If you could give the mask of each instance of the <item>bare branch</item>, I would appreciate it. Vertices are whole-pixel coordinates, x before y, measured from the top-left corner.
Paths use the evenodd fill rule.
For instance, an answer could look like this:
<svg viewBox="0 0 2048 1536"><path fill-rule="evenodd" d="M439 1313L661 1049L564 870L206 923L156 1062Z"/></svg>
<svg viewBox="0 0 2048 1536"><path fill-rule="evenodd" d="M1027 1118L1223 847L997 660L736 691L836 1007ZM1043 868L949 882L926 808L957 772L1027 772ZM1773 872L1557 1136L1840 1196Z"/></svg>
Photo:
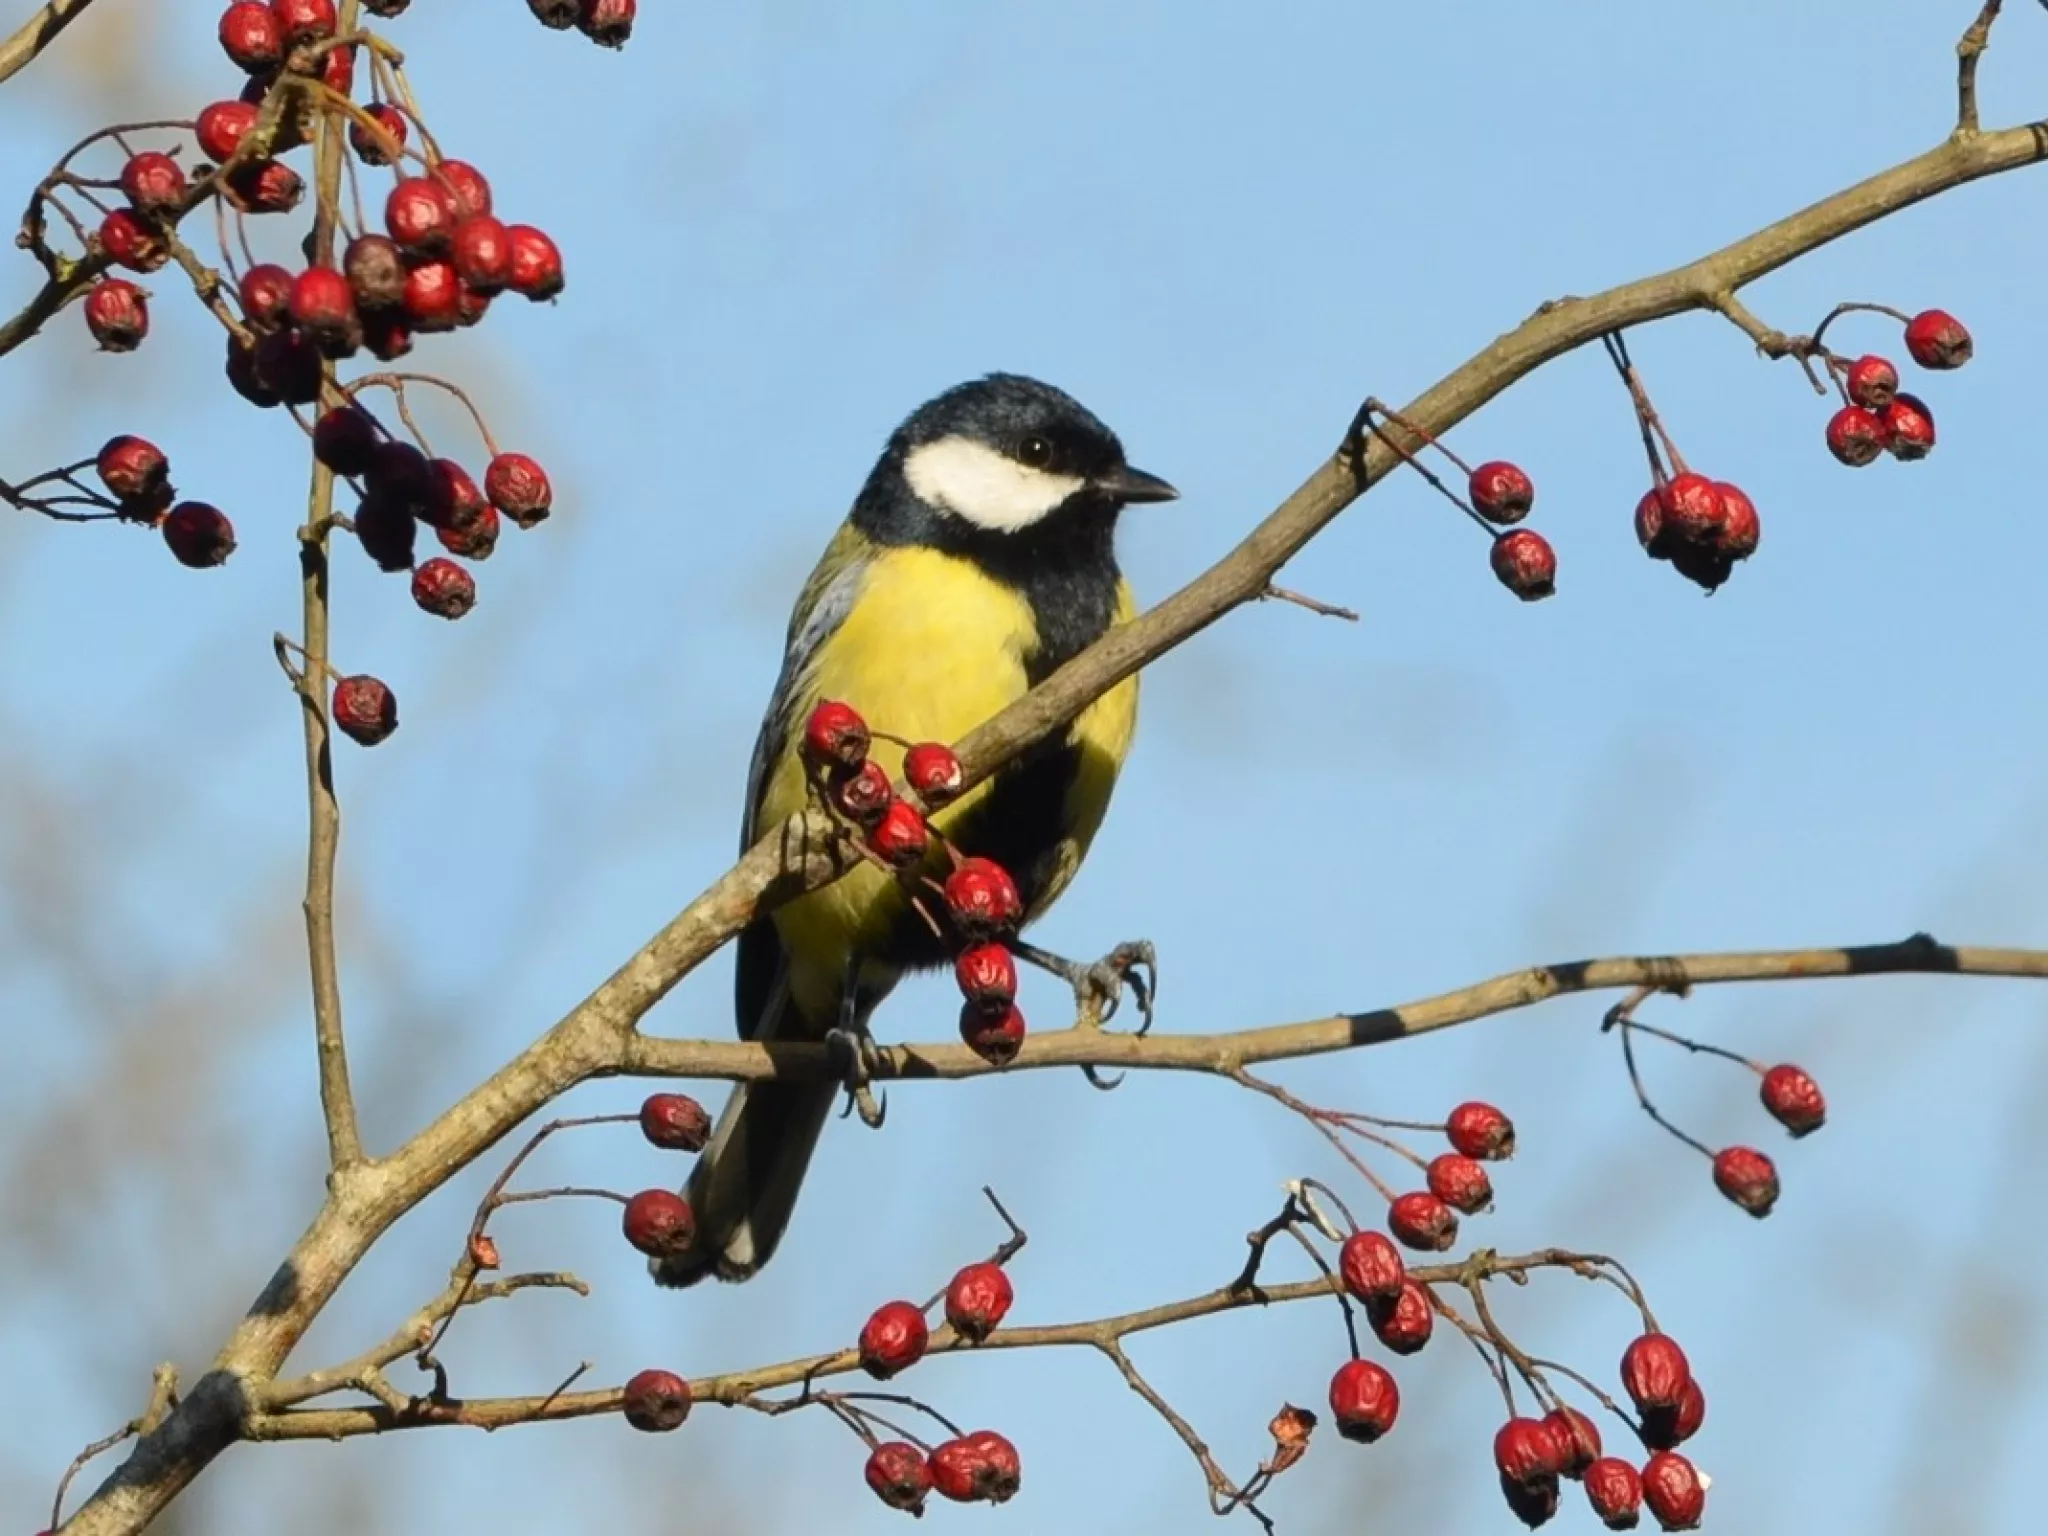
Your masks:
<svg viewBox="0 0 2048 1536"><path fill-rule="evenodd" d="M0 44L0 84L25 68L55 41L57 36L91 4L93 0L49 0L26 22Z"/></svg>
<svg viewBox="0 0 2048 1536"><path fill-rule="evenodd" d="M1957 44L1958 66L1958 113L1956 133L1960 136L1973 136L1980 131L1976 84L1979 60L1988 47L1991 30L2002 8L2002 0L1985 0L1980 13L1966 30Z"/></svg>

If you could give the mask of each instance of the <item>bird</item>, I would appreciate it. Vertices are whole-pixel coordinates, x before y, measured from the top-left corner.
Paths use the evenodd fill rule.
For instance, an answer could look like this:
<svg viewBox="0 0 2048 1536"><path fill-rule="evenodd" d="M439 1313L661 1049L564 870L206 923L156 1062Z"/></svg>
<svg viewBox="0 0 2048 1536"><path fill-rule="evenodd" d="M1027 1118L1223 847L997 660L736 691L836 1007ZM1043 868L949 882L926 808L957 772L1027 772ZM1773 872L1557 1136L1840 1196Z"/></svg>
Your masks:
<svg viewBox="0 0 2048 1536"><path fill-rule="evenodd" d="M1022 374L994 373L951 387L913 411L895 430L793 606L782 664L751 759L741 849L804 808L812 788L799 750L807 718L823 699L849 703L878 731L909 741L955 742L1136 612L1113 547L1119 514L1127 505L1171 501L1180 494L1165 479L1130 466L1118 436L1068 393ZM866 1038L867 1019L904 973L950 963L951 955L891 874L864 863L836 882L801 896L747 926L738 939L734 1009L740 1037L754 1041ZM1139 681L1132 675L930 820L960 853L994 859L1014 876L1029 920L1039 918L1069 885L1101 824L1135 732ZM776 1252L840 1085L826 1079L736 1084L684 1189L696 1223L685 1249L650 1261L654 1280L668 1287L751 1278ZM876 736L871 756L900 779L902 748ZM927 869L944 874L938 837Z"/></svg>

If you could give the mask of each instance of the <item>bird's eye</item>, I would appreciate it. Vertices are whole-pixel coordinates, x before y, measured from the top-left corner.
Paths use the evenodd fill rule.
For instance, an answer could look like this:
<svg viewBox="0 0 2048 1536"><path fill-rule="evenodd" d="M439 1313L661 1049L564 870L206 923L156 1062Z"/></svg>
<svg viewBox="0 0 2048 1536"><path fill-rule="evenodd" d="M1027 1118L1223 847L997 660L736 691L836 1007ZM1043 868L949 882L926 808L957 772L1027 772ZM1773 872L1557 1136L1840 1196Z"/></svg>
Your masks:
<svg viewBox="0 0 2048 1536"><path fill-rule="evenodd" d="M1052 458L1052 446L1047 438L1034 434L1022 438L1016 448L1016 458L1025 465L1036 468L1043 468Z"/></svg>

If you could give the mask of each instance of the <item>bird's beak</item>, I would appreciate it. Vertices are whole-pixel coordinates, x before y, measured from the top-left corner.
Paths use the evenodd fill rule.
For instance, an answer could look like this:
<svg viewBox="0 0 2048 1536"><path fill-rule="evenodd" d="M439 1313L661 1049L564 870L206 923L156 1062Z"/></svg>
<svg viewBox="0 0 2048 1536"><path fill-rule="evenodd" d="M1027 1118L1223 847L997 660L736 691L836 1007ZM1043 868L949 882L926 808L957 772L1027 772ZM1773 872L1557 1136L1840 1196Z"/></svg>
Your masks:
<svg viewBox="0 0 2048 1536"><path fill-rule="evenodd" d="M1159 477L1138 469L1125 466L1092 481L1092 487L1109 498L1124 504L1165 502L1177 499L1179 494L1175 487Z"/></svg>

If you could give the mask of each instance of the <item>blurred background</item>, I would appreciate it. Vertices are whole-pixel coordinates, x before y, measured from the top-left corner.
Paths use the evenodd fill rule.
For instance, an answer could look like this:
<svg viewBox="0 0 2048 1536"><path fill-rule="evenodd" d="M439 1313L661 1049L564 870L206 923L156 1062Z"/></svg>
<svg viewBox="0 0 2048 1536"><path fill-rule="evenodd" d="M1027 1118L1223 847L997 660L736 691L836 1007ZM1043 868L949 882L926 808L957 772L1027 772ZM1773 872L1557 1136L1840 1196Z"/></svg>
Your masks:
<svg viewBox="0 0 2048 1536"><path fill-rule="evenodd" d="M1540 304L1680 263L1939 140L1954 118L1952 49L1972 4L1730 1L1706 14L1621 3L1431 7L888 3L649 4L623 56L536 27L513 0L459 0L390 23L442 143L492 176L501 210L559 238L569 291L414 354L477 389L502 437L555 471L558 515L483 565L478 610L450 628L344 548L335 579L336 662L392 682L405 723L376 753L340 747L345 998L368 1139L389 1149L558 1016L729 862L749 747L796 587L897 419L941 386L995 367L1039 373L1077 393L1185 497L1126 519L1127 570L1156 599L1207 565L1314 467L1366 392L1404 400ZM1555 601L1525 608L1495 585L1479 538L1410 476L1386 484L1286 570L1286 583L1364 613L1352 626L1275 604L1234 615L1149 671L1141 741L1087 873L1040 934L1072 954L1144 934L1163 954L1162 1029L1221 1030L1388 1004L1526 963L1609 953L1889 940L1923 927L1954 943L2048 943L2039 608L2040 172L1949 194L1802 262L1746 295L1768 322L1801 331L1844 297L1954 309L1977 333L1978 361L1923 385L1943 434L1930 461L1846 471L1821 446L1828 406L1719 319L1687 318L1631 337L1654 397L1692 462L1751 491L1766 525L1761 552L1711 602L1638 553L1629 523L1646 475L1624 396L1597 348L1560 361L1455 434L1462 451L1526 464L1562 567ZM34 1530L72 1453L141 1409L156 1361L199 1369L318 1203L322 1166L299 912L304 807L298 716L269 644L294 626L304 443L221 385L218 331L166 274L143 351L99 356L73 313L0 367L0 473L17 478L133 429L167 448L180 489L228 509L242 546L223 570L189 573L137 529L0 519L0 1299L0 1525ZM1523 1147L1469 1243L1602 1249L1629 1259L1709 1389L1710 1526L1728 1532L2015 1533L2039 1528L2028 1446L2048 1434L2037 1274L2048 996L2019 982L1884 979L1711 991L1647 1017L1819 1075L1833 1107L1825 1134L1788 1146L1738 1068L1652 1048L1645 1066L1662 1106L1710 1143L1753 1140L1779 1157L1786 1195L1762 1225L1717 1198L1701 1160L1642 1119L1591 998L1275 1073L1321 1103L1422 1118L1483 1095L1515 1114ZM458 1393L544 1392L582 1360L600 1383L655 1363L700 1375L846 1344L876 1302L926 1292L1001 1236L977 1191L992 1183L1032 1234L1015 1268L1018 1323L1088 1318L1220 1284L1291 1175L1344 1173L1310 1129L1240 1089L1163 1075L1098 1095L1074 1074L895 1089L885 1132L835 1124L783 1254L750 1286L656 1295L604 1205L516 1208L494 1226L510 1268L575 1268L594 1295L532 1294L463 1317L445 1352ZM239 1450L213 1467L162 1528L187 1532L901 1531L860 1483L861 1449L831 1418L700 1411L681 1434L641 1437L615 1422ZM920 1368L917 1390L1023 1448L1023 1497L933 1521L1011 1531L1186 1532L1209 1518L1192 1459L1099 1358L1070 1352L945 1359ZM1401 1367L1402 1424L1374 1450L1324 1437L1267 1501L1287 1532L1514 1529L1489 1470L1498 1399L1471 1352L1448 1339ZM105 0L6 95L0 183L22 196L69 142L106 120L186 116L240 83L213 43L215 7ZM1283 1399L1319 1406L1343 1346L1336 1310L1319 1304L1215 1320L1136 1340L1133 1356L1242 1476ZM438 1289L500 1151L406 1221L350 1282L293 1365L352 1355ZM1497 1299L1525 1345L1609 1380L1631 1321L1611 1293L1555 1277ZM2048 17L2024 5L2003 22L1983 77L1988 124L2040 115ZM681 1169L619 1128L552 1146L533 1179L668 1183ZM649 1018L658 1032L725 1034L730 963L722 956ZM948 987L906 985L877 1021L885 1039L950 1035ZM1835 333L1845 349L1899 351L1896 327L1877 319ZM576 1093L568 1111L630 1108L641 1089L613 1082ZM10 311L39 274L19 255L0 268ZM1026 1007L1050 1022L1063 992L1034 982ZM1594 1528L1572 1492L1556 1529Z"/></svg>

